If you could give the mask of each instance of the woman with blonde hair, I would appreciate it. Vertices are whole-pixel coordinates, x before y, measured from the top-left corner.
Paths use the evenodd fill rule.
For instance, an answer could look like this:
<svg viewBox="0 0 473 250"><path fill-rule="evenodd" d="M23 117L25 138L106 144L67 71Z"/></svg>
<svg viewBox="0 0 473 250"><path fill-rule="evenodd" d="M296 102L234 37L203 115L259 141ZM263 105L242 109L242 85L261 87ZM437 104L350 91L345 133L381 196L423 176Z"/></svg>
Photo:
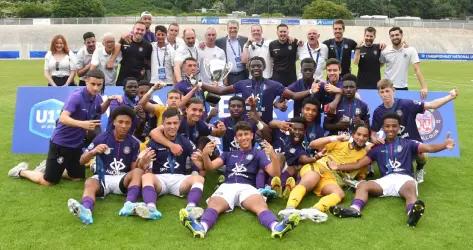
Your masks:
<svg viewBox="0 0 473 250"><path fill-rule="evenodd" d="M53 37L51 43L50 48L45 57L44 71L44 75L48 82L48 86L63 86L74 85L74 78L76 71L76 58L73 52L69 48L66 40L63 35L57 35Z"/></svg>

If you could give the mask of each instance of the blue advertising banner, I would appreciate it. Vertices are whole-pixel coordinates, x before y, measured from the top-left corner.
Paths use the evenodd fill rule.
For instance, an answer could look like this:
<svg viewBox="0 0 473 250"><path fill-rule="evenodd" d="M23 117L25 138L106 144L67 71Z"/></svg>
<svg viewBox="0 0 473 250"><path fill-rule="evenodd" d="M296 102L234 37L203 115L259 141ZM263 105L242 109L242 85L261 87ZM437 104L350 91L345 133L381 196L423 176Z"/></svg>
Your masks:
<svg viewBox="0 0 473 250"><path fill-rule="evenodd" d="M219 24L219 17L202 17L201 20L201 24Z"/></svg>
<svg viewBox="0 0 473 250"><path fill-rule="evenodd" d="M0 59L18 59L20 56L20 52L18 51L0 51Z"/></svg>
<svg viewBox="0 0 473 250"><path fill-rule="evenodd" d="M29 58L44 58L47 52L48 51L29 51Z"/></svg>
<svg viewBox="0 0 473 250"><path fill-rule="evenodd" d="M282 19L281 22L282 24L291 25L299 25L300 23L300 19Z"/></svg>
<svg viewBox="0 0 473 250"><path fill-rule="evenodd" d="M469 61L473 60L473 54L454 54L436 53L419 53L419 58L422 60L464 60Z"/></svg>
<svg viewBox="0 0 473 250"><path fill-rule="evenodd" d="M260 24L260 19L258 18L241 18L240 23L243 24Z"/></svg>
<svg viewBox="0 0 473 250"><path fill-rule="evenodd" d="M317 19L316 21L317 25L333 25L334 20L332 19Z"/></svg>
<svg viewBox="0 0 473 250"><path fill-rule="evenodd" d="M56 125L56 121L59 117L62 108L67 98L77 87L19 87L17 93L15 119L13 135L12 151L15 153L47 153L49 139ZM426 143L442 143L449 131L454 141L458 142L458 137L453 103L448 103L439 109L434 111L428 110L417 116L417 125L421 136ZM371 114L378 105L382 104L376 90L359 90L360 98L368 104ZM230 116L227 109L231 95L223 96L218 107L220 117ZM276 109L272 116L280 120L285 120L292 116L293 101L289 101L288 106L288 112L282 112ZM167 87L154 93L153 99L157 102L162 104L165 103L167 93L171 87ZM419 93L414 91L396 91L397 98L403 98L419 100ZM431 155L437 157L460 157L458 143L453 150L441 152ZM123 89L120 87L107 87L105 93L104 97L109 95L122 94ZM429 92L429 96L427 101L448 95L446 92ZM108 112L102 116L102 128L106 127L108 116Z"/></svg>

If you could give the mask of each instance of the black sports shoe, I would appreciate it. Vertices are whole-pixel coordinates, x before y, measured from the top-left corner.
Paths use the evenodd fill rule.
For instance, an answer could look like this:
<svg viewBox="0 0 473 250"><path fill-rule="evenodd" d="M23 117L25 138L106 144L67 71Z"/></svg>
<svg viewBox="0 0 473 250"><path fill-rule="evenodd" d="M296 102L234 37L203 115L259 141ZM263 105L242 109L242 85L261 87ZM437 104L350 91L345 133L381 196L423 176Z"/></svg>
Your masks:
<svg viewBox="0 0 473 250"><path fill-rule="evenodd" d="M361 217L361 212L351 207L346 208L339 206L336 206L332 207L328 210L335 216L341 218L355 217L356 218Z"/></svg>
<svg viewBox="0 0 473 250"><path fill-rule="evenodd" d="M419 200L417 200L414 204L411 210L409 211L408 216L408 220L407 222L408 226L413 227L415 227L418 222L422 216L425 210L425 205L423 201Z"/></svg>

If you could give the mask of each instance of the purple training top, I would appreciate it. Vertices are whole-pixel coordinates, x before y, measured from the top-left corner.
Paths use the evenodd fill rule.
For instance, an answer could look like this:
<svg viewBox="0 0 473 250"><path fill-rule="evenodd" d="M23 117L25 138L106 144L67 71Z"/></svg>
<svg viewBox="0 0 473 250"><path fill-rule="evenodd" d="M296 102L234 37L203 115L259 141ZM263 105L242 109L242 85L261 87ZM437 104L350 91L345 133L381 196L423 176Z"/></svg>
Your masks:
<svg viewBox="0 0 473 250"><path fill-rule="evenodd" d="M339 131L329 131L329 135L337 135L341 132L345 132L351 135L354 128L353 119L357 116L369 126L369 111L368 107L366 103L356 98L349 100L343 96L340 102L337 107L336 115L334 123L338 122L342 119L349 119L350 125L347 130Z"/></svg>
<svg viewBox="0 0 473 250"><path fill-rule="evenodd" d="M195 125L191 126L188 123L186 118L182 118L179 128L178 133L185 137L189 139L195 144L197 144L199 136L206 136L210 135L212 130L210 125L200 119Z"/></svg>
<svg viewBox="0 0 473 250"><path fill-rule="evenodd" d="M408 175L413 176L413 167L412 162L414 158L418 153L418 148L420 144L418 141L407 139L397 137L395 140L389 143L377 145L370 150L367 155L372 161L376 161L379 167L381 177L392 173L404 174Z"/></svg>
<svg viewBox="0 0 473 250"><path fill-rule="evenodd" d="M177 135L174 141L174 143L180 144L183 149L182 154L178 156L174 156L168 148L152 140L148 143L148 147L150 147L156 152L156 157L152 164L152 172L155 174L163 174L167 173L174 174L190 174L192 170L191 168L187 168L186 161L196 149L195 145L188 139L182 135L178 134Z"/></svg>
<svg viewBox="0 0 473 250"><path fill-rule="evenodd" d="M100 119L101 111L102 97L99 95L94 96L90 95L85 87L83 87L74 91L69 97L65 103L63 110L70 112L70 117L76 120L80 120L80 121ZM51 138L51 142L64 147L73 148L82 148L86 134L85 130L77 127L67 126L58 121L55 130L54 130Z"/></svg>
<svg viewBox="0 0 473 250"><path fill-rule="evenodd" d="M249 184L255 187L256 183L256 175L260 169L265 169L267 165L271 163L267 156L263 150L257 150L254 148L248 151L242 151L242 150L227 152L223 152L220 157L223 161L225 166L226 166L224 176L225 174L225 183L236 183Z"/></svg>
<svg viewBox="0 0 473 250"><path fill-rule="evenodd" d="M382 119L384 114L390 112L394 112L398 114L401 118L400 131L400 136L403 138L415 140L422 142L422 140L418 131L416 123L416 115L424 112L424 102L422 102L406 99L398 99L396 98L392 107L391 108L387 108L382 104L378 106L375 110L373 114L373 118L371 128L374 131L379 131L382 127L383 120Z"/></svg>
<svg viewBox="0 0 473 250"><path fill-rule="evenodd" d="M106 144L111 150L110 154L104 154L100 155L105 168L105 175L119 175L127 173L131 170L131 164L136 161L138 156L140 147L140 143L138 139L131 135L127 134L123 141L117 141L114 136L113 129L102 133L95 137L92 143L88 146L87 150L91 150L95 147L100 144Z"/></svg>
<svg viewBox="0 0 473 250"><path fill-rule="evenodd" d="M285 89L285 87L280 83L269 79L265 79L261 82L257 82L256 80L248 79L236 82L233 86L236 94L240 94L245 100L252 95L258 98L256 106L257 111L262 113L261 119L266 123L269 123L273 118L273 102L275 101L276 97L281 96Z"/></svg>

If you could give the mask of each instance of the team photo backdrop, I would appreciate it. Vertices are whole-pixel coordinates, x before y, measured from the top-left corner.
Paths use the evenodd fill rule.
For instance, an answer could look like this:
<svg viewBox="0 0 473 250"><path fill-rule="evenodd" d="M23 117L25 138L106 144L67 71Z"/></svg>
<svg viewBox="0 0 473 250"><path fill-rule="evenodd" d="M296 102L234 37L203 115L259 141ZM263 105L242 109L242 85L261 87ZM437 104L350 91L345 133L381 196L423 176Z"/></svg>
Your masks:
<svg viewBox="0 0 473 250"><path fill-rule="evenodd" d="M15 153L23 153L46 154L48 150L48 141L55 127L66 98L78 87L19 87L17 91L15 119L14 125L12 151ZM417 116L417 125L422 138L427 143L442 143L449 131L452 137L457 143L453 150L447 150L430 155L436 157L460 157L458 141L458 136L453 102L450 102L439 109L434 111L429 110ZM362 100L368 104L371 114L377 106L381 105L381 100L378 95L376 90L358 90L359 94ZM229 116L227 108L230 95L227 96L223 96L218 106L220 117L224 117ZM292 117L292 100L288 104L288 112L282 112L275 109L273 116L280 120L285 120L289 117ZM416 91L396 91L396 97L418 100L420 94ZM155 92L153 99L159 103L165 103L167 93L171 87L167 87ZM124 90L120 87L107 87L104 96L122 94ZM448 95L448 92L429 92L427 101ZM109 112L102 116L102 128L106 128Z"/></svg>

